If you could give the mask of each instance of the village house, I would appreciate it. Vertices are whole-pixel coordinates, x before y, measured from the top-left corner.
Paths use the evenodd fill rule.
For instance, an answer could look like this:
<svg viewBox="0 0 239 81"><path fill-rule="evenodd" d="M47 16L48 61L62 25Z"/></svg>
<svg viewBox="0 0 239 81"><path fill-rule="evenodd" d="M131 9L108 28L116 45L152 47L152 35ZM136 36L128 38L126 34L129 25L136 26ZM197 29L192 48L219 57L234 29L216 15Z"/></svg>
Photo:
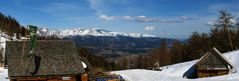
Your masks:
<svg viewBox="0 0 239 81"><path fill-rule="evenodd" d="M192 78L198 78L207 77L218 76L225 75L231 73L235 73L237 71L227 58L222 55L216 48L212 48L209 52L207 52L204 56L200 58L198 62L194 65L187 71L184 73L183 77Z"/></svg>
<svg viewBox="0 0 239 81"><path fill-rule="evenodd" d="M37 43L34 55L29 55L29 41L7 41L6 44L6 60L8 67L8 71L9 79L12 81L87 81L88 77L87 73L92 67L88 68L89 63L88 63L86 58L84 58L84 63L78 53L74 43L75 42L63 40L38 40Z"/></svg>

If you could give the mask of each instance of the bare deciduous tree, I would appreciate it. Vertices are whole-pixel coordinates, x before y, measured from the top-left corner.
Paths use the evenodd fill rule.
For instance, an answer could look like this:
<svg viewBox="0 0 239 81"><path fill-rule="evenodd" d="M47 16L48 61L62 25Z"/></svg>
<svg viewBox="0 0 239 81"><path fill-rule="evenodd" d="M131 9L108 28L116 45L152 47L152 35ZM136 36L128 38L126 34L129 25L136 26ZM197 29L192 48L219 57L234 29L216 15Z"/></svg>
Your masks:
<svg viewBox="0 0 239 81"><path fill-rule="evenodd" d="M233 26L233 21L232 23L233 17L233 16L225 10L221 10L220 12L219 10L219 14L218 25L217 23L216 27L223 28L223 30L227 32L227 34L229 42L231 49L232 50L234 50L233 45L231 38L230 32Z"/></svg>

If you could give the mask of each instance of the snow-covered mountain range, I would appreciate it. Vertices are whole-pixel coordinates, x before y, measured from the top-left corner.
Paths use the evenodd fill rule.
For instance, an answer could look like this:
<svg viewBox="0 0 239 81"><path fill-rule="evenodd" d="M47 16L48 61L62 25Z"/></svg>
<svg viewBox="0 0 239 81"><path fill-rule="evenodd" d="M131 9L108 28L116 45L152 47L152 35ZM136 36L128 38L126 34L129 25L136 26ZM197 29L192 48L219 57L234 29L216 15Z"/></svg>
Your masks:
<svg viewBox="0 0 239 81"><path fill-rule="evenodd" d="M39 28L38 31L38 35L43 36L56 36L62 38L68 36L83 36L87 35L94 36L120 36L133 37L137 38L146 37L157 37L155 36L146 34L132 33L116 32L109 31L101 29L96 28L88 29L83 29L79 28L77 29L73 29L57 30L53 30L46 28Z"/></svg>
<svg viewBox="0 0 239 81"><path fill-rule="evenodd" d="M47 37L47 36L51 37L52 36L61 38L67 40L73 40L78 48L83 48L81 47L87 48L92 52L95 54L118 54L120 53L135 54L145 53L150 50L148 49L156 48L160 47L160 41L164 38L157 37L152 35L135 33L134 33L114 32L96 28L88 29L80 29L82 28L74 29L54 30L46 28L39 28L38 31L38 35L43 37ZM171 45L174 40L172 39L164 39L167 41L168 45ZM114 51L111 50L113 49ZM110 52L107 51L112 51Z"/></svg>

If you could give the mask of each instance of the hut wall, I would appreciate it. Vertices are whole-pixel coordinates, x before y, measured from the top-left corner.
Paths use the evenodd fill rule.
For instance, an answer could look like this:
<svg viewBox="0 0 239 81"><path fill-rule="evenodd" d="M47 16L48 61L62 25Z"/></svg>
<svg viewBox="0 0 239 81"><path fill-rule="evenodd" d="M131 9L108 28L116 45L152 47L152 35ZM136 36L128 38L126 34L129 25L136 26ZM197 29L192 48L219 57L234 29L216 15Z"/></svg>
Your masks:
<svg viewBox="0 0 239 81"><path fill-rule="evenodd" d="M197 76L198 74L198 78L206 77L219 76L228 74L229 70L198 70L197 74L198 72Z"/></svg>

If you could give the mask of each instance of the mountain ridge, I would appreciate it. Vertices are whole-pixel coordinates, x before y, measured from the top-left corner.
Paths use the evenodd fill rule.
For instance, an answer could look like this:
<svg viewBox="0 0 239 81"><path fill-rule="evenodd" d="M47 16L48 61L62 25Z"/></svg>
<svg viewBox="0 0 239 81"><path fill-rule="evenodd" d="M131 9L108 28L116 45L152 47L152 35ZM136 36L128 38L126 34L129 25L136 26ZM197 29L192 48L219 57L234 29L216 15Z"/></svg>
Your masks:
<svg viewBox="0 0 239 81"><path fill-rule="evenodd" d="M79 36L77 35L82 36L90 35L93 36L110 36L115 37L119 36L132 37L138 38L147 37L157 37L155 36L146 34L134 33L117 32L114 32L102 29L96 28L85 29L81 28L71 29L59 30L55 30L49 29L45 27L46 28L39 28L38 31L38 35L41 36L56 36L61 38L69 36Z"/></svg>

